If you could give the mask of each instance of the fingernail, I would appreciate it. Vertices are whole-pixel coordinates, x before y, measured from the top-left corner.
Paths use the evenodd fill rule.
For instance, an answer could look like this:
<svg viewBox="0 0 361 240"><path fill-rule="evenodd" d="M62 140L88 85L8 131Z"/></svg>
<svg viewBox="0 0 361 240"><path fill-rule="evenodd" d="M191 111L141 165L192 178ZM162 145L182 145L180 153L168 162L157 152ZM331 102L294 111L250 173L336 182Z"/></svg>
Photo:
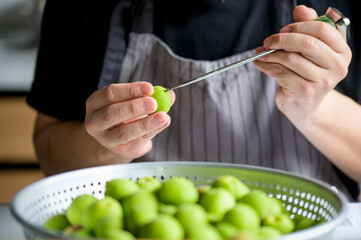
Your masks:
<svg viewBox="0 0 361 240"><path fill-rule="evenodd" d="M279 31L282 33L284 33L291 32L291 28L287 26L283 28Z"/></svg>
<svg viewBox="0 0 361 240"><path fill-rule="evenodd" d="M159 111L156 115L155 113L154 120L157 124L158 123L164 122L165 120L163 116L164 113L160 112Z"/></svg>
<svg viewBox="0 0 361 240"><path fill-rule="evenodd" d="M143 101L143 108L146 110L150 110L155 109L155 105L154 100L151 99L147 99Z"/></svg>
<svg viewBox="0 0 361 240"><path fill-rule="evenodd" d="M272 46L271 45L272 43L272 39L268 38L266 40L265 38L264 45L266 47Z"/></svg>
<svg viewBox="0 0 361 240"><path fill-rule="evenodd" d="M139 87L139 91L141 95L147 95L145 96L150 95L152 94L151 90L152 92L152 88L148 86L144 85Z"/></svg>

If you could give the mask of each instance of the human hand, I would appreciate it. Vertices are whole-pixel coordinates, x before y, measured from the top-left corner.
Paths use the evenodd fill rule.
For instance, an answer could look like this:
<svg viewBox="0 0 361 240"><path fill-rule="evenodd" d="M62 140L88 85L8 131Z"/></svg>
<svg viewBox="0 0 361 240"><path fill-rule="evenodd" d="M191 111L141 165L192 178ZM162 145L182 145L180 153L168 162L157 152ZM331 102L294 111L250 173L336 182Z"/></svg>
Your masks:
<svg viewBox="0 0 361 240"><path fill-rule="evenodd" d="M153 94L153 86L147 82L134 82L136 83L117 84L113 84L103 88L95 92L87 99L86 108L85 127L88 133L96 139L101 144L114 154L120 159L128 162L135 158L142 156L151 150L152 146L152 138L169 126L171 119L165 112L159 112L152 114L157 108L157 103L155 99L149 96ZM175 98L175 94L171 91L173 105Z"/></svg>
<svg viewBox="0 0 361 240"><path fill-rule="evenodd" d="M294 16L296 23L290 24L281 29L280 33L268 37L264 42L264 47L257 48L257 53L269 49L277 49L278 51L263 57L254 62L255 66L266 74L272 77L279 83L280 87L277 91L275 99L277 107L292 121L302 121L306 118L311 117L322 104L330 92L347 74L352 53L345 40L343 35L336 29L327 23L311 20L317 17L316 12L312 9L302 6L297 6L294 11Z"/></svg>

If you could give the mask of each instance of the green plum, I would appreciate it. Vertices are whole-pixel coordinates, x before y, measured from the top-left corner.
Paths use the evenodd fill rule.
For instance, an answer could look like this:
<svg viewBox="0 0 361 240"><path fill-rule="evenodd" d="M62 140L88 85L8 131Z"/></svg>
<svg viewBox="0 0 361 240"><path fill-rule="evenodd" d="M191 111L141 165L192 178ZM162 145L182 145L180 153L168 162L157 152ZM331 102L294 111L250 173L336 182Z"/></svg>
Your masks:
<svg viewBox="0 0 361 240"><path fill-rule="evenodd" d="M307 218L302 218L300 219L296 222L294 220L295 224L295 229L293 230L298 231L309 228L317 224L316 220L314 220Z"/></svg>
<svg viewBox="0 0 361 240"><path fill-rule="evenodd" d="M244 230L242 230L238 232L236 236L231 239L232 240L259 240L256 233L255 232L251 232Z"/></svg>
<svg viewBox="0 0 361 240"><path fill-rule="evenodd" d="M201 186L197 186L197 189L200 196L208 192L212 187L208 185L199 185Z"/></svg>
<svg viewBox="0 0 361 240"><path fill-rule="evenodd" d="M213 188L223 188L227 190L234 196L236 200L239 199L245 195L250 192L250 191L247 185L246 185L239 179L234 176L230 175L223 175L216 179L212 185Z"/></svg>
<svg viewBox="0 0 361 240"><path fill-rule="evenodd" d="M231 223L223 222L219 222L215 224L215 225L221 235L223 239L228 239L232 238L236 236L239 230L232 224Z"/></svg>
<svg viewBox="0 0 361 240"><path fill-rule="evenodd" d="M120 201L129 196L133 194L139 190L139 186L136 183L129 179L123 178L119 178L121 179L115 179L108 182L106 184L105 196L109 196L112 197L117 200Z"/></svg>
<svg viewBox="0 0 361 240"><path fill-rule="evenodd" d="M228 191L224 189L220 188L212 188L212 189L208 191L208 192L201 196L199 203L207 212L209 217L210 222L216 222L221 220L224 214L235 206L235 199L232 194Z"/></svg>
<svg viewBox="0 0 361 240"><path fill-rule="evenodd" d="M295 226L294 222L293 221L287 214L283 213L279 213L279 214L268 216L268 217L264 219L263 224L265 226L270 226L275 228L279 230L282 234L286 234L291 232L294 230Z"/></svg>
<svg viewBox="0 0 361 240"><path fill-rule="evenodd" d="M152 95L150 96L153 97L157 102L157 108L155 112L157 112L162 111L166 113L170 110L172 99L171 100L171 95L169 91L166 91L167 89L163 87L159 86L154 86L154 91Z"/></svg>
<svg viewBox="0 0 361 240"><path fill-rule="evenodd" d="M259 215L260 218L263 219L270 215L270 197L267 196L266 193L260 190L253 190L250 192L236 202L249 204L252 208L254 208Z"/></svg>
<svg viewBox="0 0 361 240"><path fill-rule="evenodd" d="M58 214L49 218L43 225L44 228L50 230L62 231L69 226L70 226L70 224L65 214Z"/></svg>
<svg viewBox="0 0 361 240"><path fill-rule="evenodd" d="M159 213L164 214L173 215L178 211L178 207L174 205L169 204L159 203Z"/></svg>
<svg viewBox="0 0 361 240"><path fill-rule="evenodd" d="M272 197L269 197L268 203L269 209L268 211L268 215L274 215L278 214L282 212L287 213L286 209L285 208L282 204L283 204L282 201Z"/></svg>
<svg viewBox="0 0 361 240"><path fill-rule="evenodd" d="M80 230L75 230L70 236L77 239L87 238L91 238L93 237L90 231L89 231L85 229L78 229Z"/></svg>
<svg viewBox="0 0 361 240"><path fill-rule="evenodd" d="M183 228L181 224L177 219L172 216L168 215L160 215L158 218L141 228L139 232L139 237L147 239L148 238L164 239L171 240L180 240L184 239L185 235L184 229Z"/></svg>
<svg viewBox="0 0 361 240"><path fill-rule="evenodd" d="M123 218L119 218L118 216L111 216L109 217L105 217L95 224L94 231L96 237L102 238L106 238L110 230L119 229L123 228Z"/></svg>
<svg viewBox="0 0 361 240"><path fill-rule="evenodd" d="M273 227L267 226L261 226L257 233L258 240L259 239L268 239L280 237L282 234L279 230Z"/></svg>
<svg viewBox="0 0 361 240"><path fill-rule="evenodd" d="M123 206L125 218L125 225L126 229L135 234L136 229L147 224L148 223L154 220L158 217L158 213L159 205L157 200L153 193L143 190L141 190L130 196L123 201Z"/></svg>
<svg viewBox="0 0 361 240"><path fill-rule="evenodd" d="M194 227L189 229L187 232L187 239L194 240L222 240L222 237L218 231L217 228L212 225L208 224L204 224L206 225L198 225Z"/></svg>
<svg viewBox="0 0 361 240"><path fill-rule="evenodd" d="M242 203L238 203L235 207L230 210L224 215L223 222L227 222L234 225L238 230L242 230L252 232L257 232L260 226L261 222L258 213L250 206L246 204Z"/></svg>
<svg viewBox="0 0 361 240"><path fill-rule="evenodd" d="M199 198L199 194L196 187L195 186L192 181L189 180L184 177L173 177L162 184L162 186L159 190L158 193L158 197L160 201L166 204L181 205L179 204L186 203L195 203L197 202Z"/></svg>
<svg viewBox="0 0 361 240"><path fill-rule="evenodd" d="M94 203L86 209L82 217L82 224L85 229L90 230L94 230L94 228L98 222L102 220L103 218L112 217L123 218L123 209L120 203L115 199L111 197L107 196L104 197L104 198Z"/></svg>
<svg viewBox="0 0 361 240"><path fill-rule="evenodd" d="M76 226L81 225L82 220L82 216L84 212L89 206L98 201L98 199L93 196L94 195L85 194L77 197L73 200L71 204L66 211L66 215L71 225Z"/></svg>
<svg viewBox="0 0 361 240"><path fill-rule="evenodd" d="M129 232L122 229L111 229L107 234L106 239L113 240L136 240L134 236Z"/></svg>
<svg viewBox="0 0 361 240"><path fill-rule="evenodd" d="M146 190L147 190L154 193L155 192L160 189L162 184L161 183L159 180L153 177L144 177L137 179L137 182L136 182L141 189Z"/></svg>
<svg viewBox="0 0 361 240"><path fill-rule="evenodd" d="M186 231L191 228L197 226L197 227L208 223L208 217L206 212L203 207L195 203L187 203L180 205L178 210L175 215L175 216L179 221L182 225Z"/></svg>

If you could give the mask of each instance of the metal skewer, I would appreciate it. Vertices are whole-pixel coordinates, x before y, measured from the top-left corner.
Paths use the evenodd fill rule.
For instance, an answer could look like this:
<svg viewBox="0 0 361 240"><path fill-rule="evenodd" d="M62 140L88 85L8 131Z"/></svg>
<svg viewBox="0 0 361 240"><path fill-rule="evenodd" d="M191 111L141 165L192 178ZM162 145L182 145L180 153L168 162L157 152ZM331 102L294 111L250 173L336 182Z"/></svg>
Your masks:
<svg viewBox="0 0 361 240"><path fill-rule="evenodd" d="M200 76L178 85L167 89L166 91L168 91L183 87L194 83L213 76L226 71L230 70L239 66L253 61L259 58L267 55L276 51L277 50L268 50L257 54L251 57L246 58L241 60L225 66Z"/></svg>

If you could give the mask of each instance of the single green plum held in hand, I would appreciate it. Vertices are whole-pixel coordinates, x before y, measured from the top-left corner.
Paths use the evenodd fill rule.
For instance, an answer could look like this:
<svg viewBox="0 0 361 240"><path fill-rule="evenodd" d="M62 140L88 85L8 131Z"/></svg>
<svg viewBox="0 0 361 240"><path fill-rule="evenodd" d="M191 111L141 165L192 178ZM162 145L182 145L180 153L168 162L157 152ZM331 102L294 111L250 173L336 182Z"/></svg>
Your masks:
<svg viewBox="0 0 361 240"><path fill-rule="evenodd" d="M150 96L153 97L157 102L157 108L155 112L163 111L163 112L167 113L170 109L172 100L171 99L171 95L169 91L166 91L167 89L163 87L159 86L155 86L154 89L154 93Z"/></svg>

